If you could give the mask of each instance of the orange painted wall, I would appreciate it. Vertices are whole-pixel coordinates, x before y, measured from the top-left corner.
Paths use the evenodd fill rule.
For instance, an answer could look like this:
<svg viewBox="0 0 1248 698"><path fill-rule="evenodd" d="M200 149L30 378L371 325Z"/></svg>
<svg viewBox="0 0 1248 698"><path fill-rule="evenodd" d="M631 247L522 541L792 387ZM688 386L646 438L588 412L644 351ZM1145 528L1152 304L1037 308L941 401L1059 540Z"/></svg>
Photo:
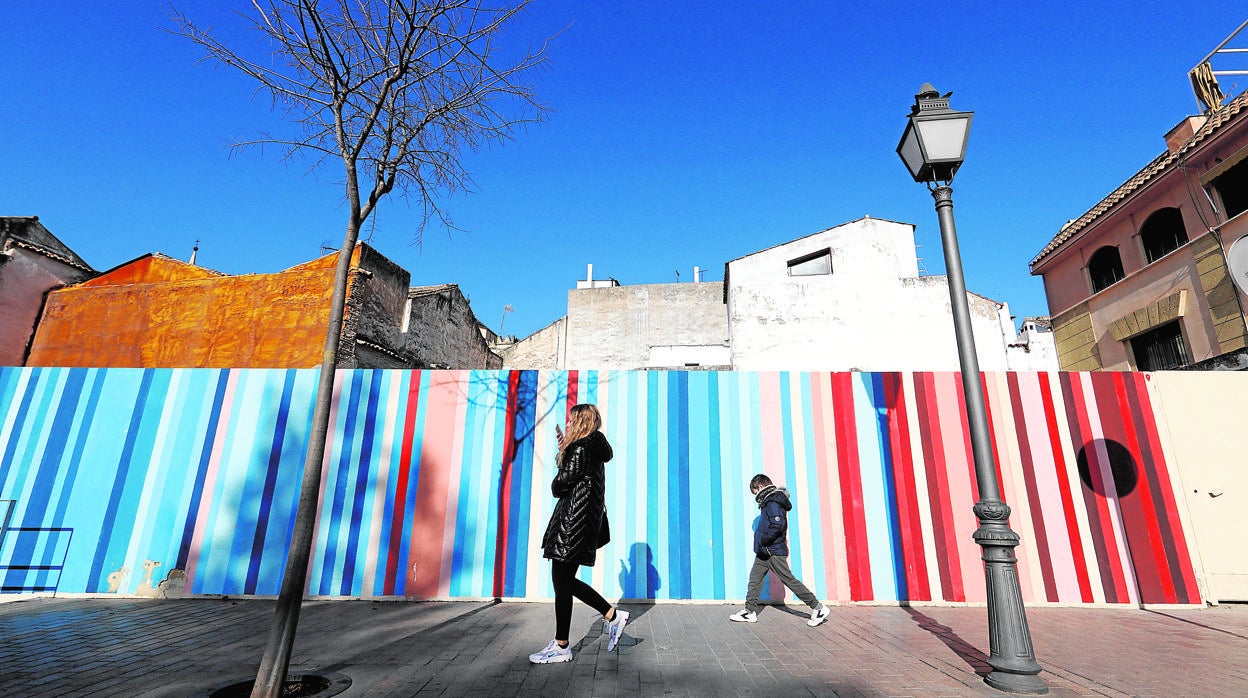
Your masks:
<svg viewBox="0 0 1248 698"><path fill-rule="evenodd" d="M229 276L160 256L145 256L89 281L50 292L26 364L30 366L163 367L319 367L329 315L337 254L332 254L278 273ZM359 247L353 256L353 266L359 263Z"/></svg>

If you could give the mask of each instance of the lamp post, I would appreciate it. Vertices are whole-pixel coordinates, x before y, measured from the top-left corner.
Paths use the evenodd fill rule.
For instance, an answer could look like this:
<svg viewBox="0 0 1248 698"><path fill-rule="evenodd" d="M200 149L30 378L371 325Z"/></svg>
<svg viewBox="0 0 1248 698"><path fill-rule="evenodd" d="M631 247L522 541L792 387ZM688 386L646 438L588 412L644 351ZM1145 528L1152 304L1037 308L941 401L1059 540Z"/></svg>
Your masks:
<svg viewBox="0 0 1248 698"><path fill-rule="evenodd" d="M988 663L994 670L983 678L988 685L1003 691L1028 694L1047 694L1048 686L1036 675L1042 670L1035 658L1018 580L1014 549L1021 539L1008 525L1010 509L1000 497L997 468L992 449L959 249L954 225L951 180L963 161L972 113L950 110L946 93L943 97L929 84L922 85L897 151L916 182L926 183L936 202L947 275L979 496L973 510L980 524L973 537L980 546L985 567L990 653Z"/></svg>

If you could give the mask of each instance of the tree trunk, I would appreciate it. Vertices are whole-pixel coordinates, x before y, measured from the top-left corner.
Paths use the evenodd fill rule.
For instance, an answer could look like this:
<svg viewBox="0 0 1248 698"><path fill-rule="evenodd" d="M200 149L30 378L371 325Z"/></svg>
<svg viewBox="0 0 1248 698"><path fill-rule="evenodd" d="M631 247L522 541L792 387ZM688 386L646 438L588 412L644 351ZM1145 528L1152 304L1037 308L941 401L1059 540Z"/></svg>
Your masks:
<svg viewBox="0 0 1248 698"><path fill-rule="evenodd" d="M336 362L344 316L349 271L361 222L353 220L349 223L337 263L329 323L320 372L320 376L294 527L289 548L286 567L268 640L251 694L252 698L280 698L285 683L305 587L310 557L335 379Z"/></svg>

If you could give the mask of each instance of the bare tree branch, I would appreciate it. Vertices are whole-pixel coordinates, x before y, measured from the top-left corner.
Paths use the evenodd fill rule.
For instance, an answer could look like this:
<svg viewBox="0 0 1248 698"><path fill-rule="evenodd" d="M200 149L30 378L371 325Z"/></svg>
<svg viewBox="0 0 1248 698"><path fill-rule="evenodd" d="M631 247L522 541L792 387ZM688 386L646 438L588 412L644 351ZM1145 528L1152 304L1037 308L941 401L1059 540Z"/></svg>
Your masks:
<svg viewBox="0 0 1248 698"><path fill-rule="evenodd" d="M271 65L229 46L176 10L169 11L178 32L203 48L209 58L236 69L256 81L286 112L287 120L304 132L300 138L260 138L235 145L274 144L287 148L286 158L305 151L315 153L322 164L326 154L336 154L344 166L346 198L357 228L372 214L377 204L393 191L418 200L428 219L451 225L436 199L474 187L471 175L463 166L462 156L487 144L510 141L522 126L542 120L547 112L528 82L547 61L549 41L508 61L500 59L496 40L522 13L530 0L518 0L514 6L486 4L485 0L252 0L253 15L245 15L274 53Z"/></svg>

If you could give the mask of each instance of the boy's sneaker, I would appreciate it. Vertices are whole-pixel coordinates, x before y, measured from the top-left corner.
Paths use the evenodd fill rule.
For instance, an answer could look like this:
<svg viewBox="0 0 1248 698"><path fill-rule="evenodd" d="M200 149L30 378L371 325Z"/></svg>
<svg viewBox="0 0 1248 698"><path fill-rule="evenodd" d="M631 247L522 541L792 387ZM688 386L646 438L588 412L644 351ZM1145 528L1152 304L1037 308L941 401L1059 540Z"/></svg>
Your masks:
<svg viewBox="0 0 1248 698"><path fill-rule="evenodd" d="M810 619L806 624L811 627L816 627L825 622L830 614L830 610L825 606L821 604L818 608L811 610Z"/></svg>
<svg viewBox="0 0 1248 698"><path fill-rule="evenodd" d="M607 651L609 652L615 649L630 615L627 611L616 608L615 613L615 619L606 623L606 628L608 635Z"/></svg>
<svg viewBox="0 0 1248 698"><path fill-rule="evenodd" d="M744 609L730 616L730 621L753 623L757 622L757 614L747 609Z"/></svg>
<svg viewBox="0 0 1248 698"><path fill-rule="evenodd" d="M560 647L556 640L552 640L542 651L529 655L529 661L534 664L543 664L569 662L573 660L573 654L570 647Z"/></svg>

